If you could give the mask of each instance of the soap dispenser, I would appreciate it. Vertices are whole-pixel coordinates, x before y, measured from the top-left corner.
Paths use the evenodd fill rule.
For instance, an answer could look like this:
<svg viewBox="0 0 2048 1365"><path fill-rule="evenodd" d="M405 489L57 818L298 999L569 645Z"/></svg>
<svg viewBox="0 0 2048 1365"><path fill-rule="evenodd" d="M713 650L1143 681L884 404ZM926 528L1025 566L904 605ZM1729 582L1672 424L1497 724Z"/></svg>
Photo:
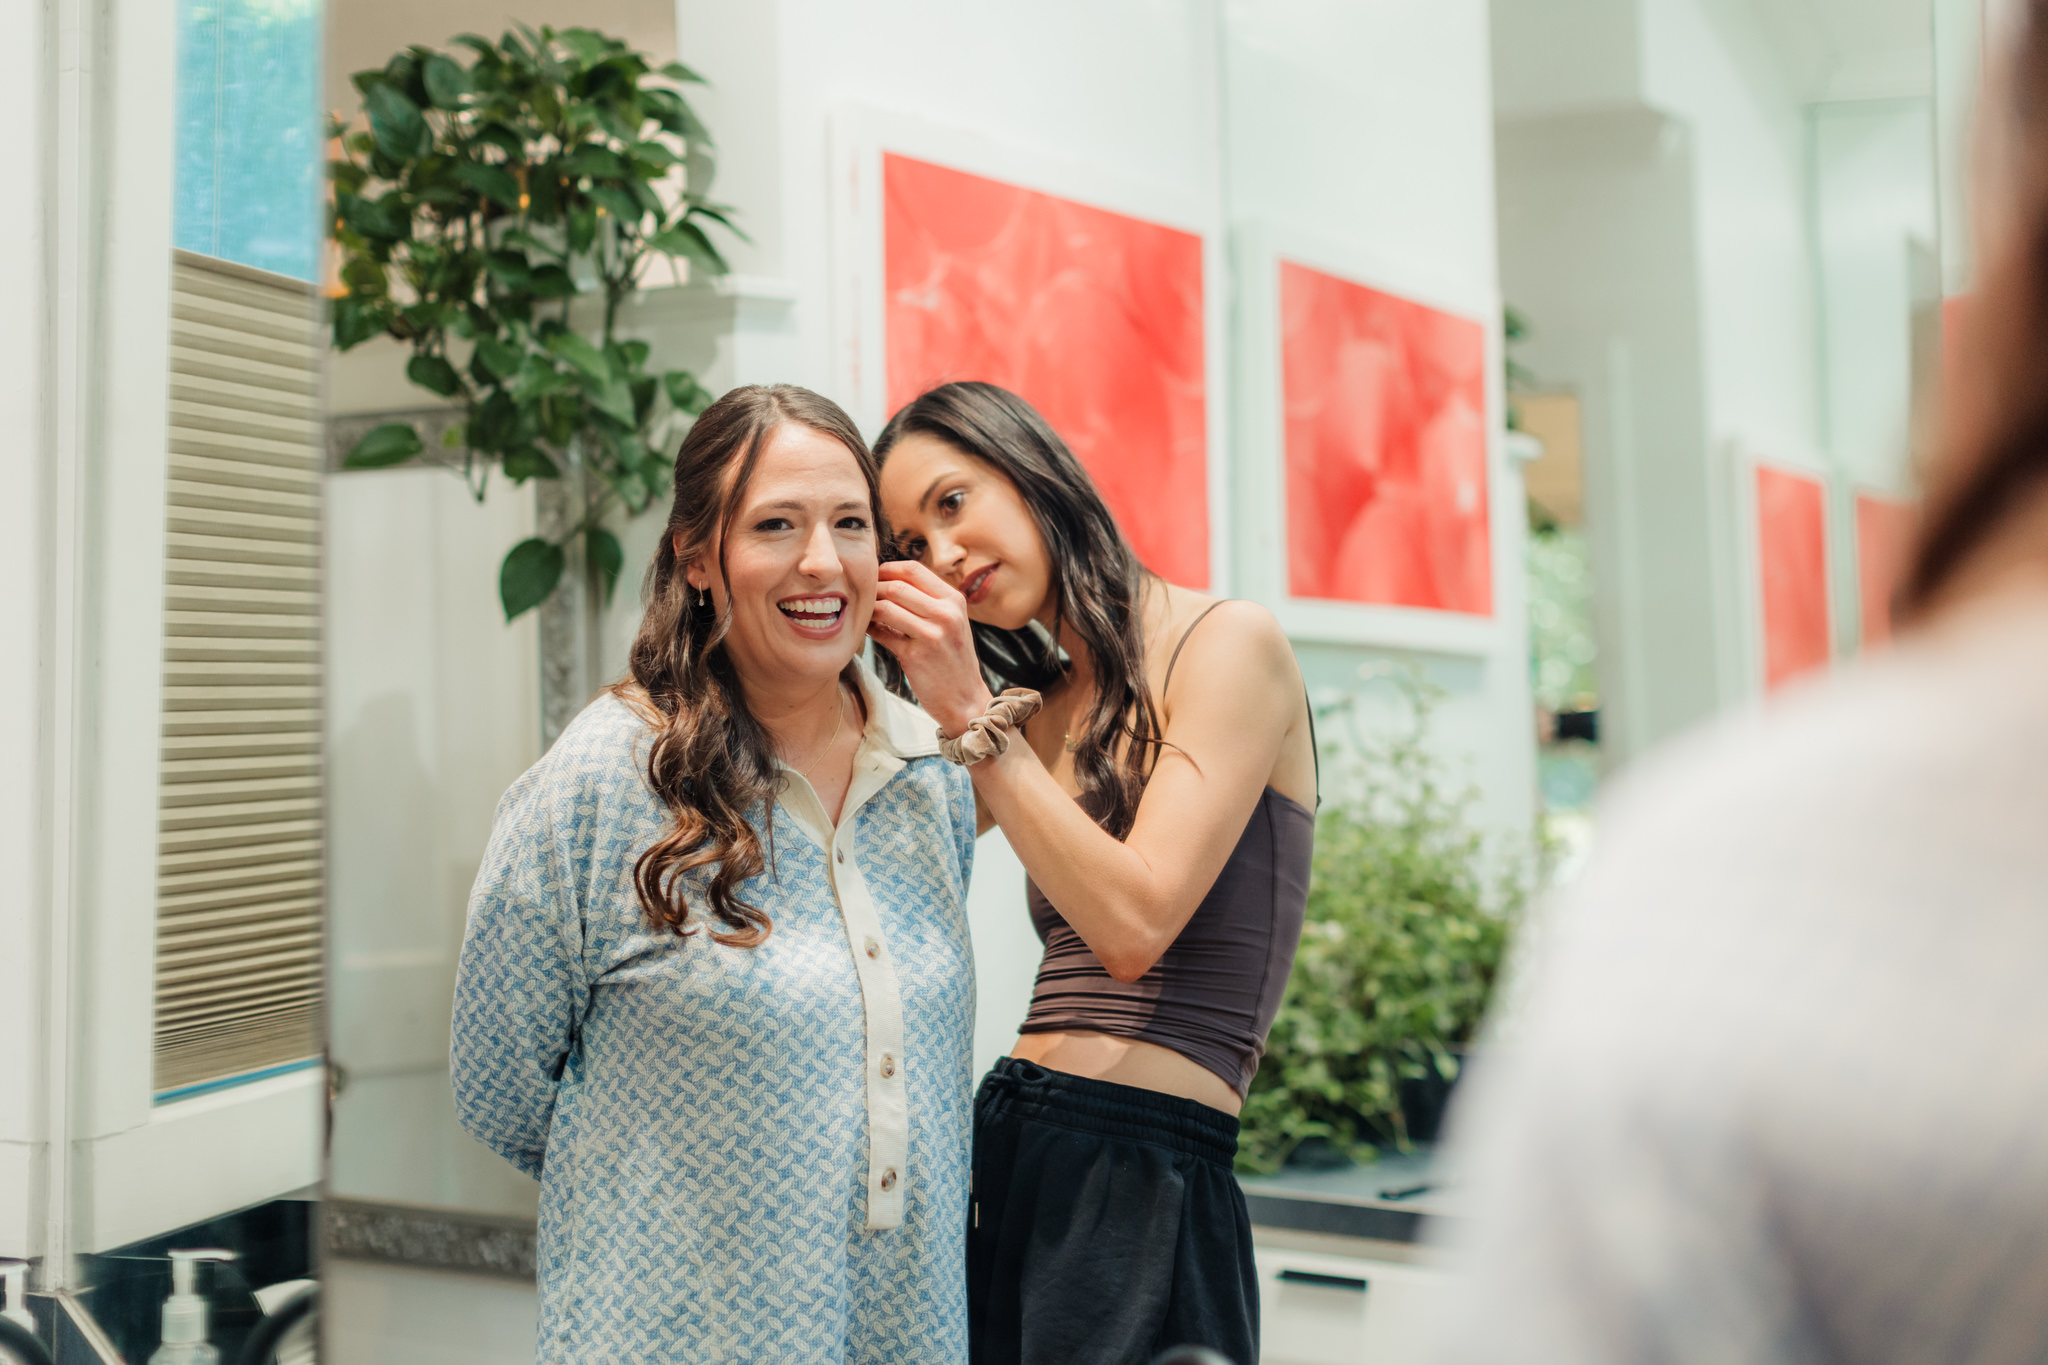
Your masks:
<svg viewBox="0 0 2048 1365"><path fill-rule="evenodd" d="M36 1330L34 1319L27 1306L26 1287L29 1264L24 1261L0 1258L0 1285L4 1285L4 1302L0 1302L0 1317L8 1318L34 1334Z"/></svg>
<svg viewBox="0 0 2048 1365"><path fill-rule="evenodd" d="M163 1304L160 1348L150 1357L149 1365L219 1365L220 1353L208 1340L208 1302L196 1290L197 1263L201 1261L221 1262L235 1259L235 1252L217 1249L174 1249L168 1253L172 1267L173 1293Z"/></svg>

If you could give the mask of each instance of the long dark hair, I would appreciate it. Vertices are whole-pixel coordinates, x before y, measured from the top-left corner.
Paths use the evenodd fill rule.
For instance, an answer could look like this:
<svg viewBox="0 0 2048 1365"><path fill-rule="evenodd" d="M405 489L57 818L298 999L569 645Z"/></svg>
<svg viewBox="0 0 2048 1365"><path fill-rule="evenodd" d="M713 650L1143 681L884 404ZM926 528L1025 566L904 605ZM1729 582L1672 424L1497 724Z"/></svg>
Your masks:
<svg viewBox="0 0 2048 1365"><path fill-rule="evenodd" d="M1022 397L989 383L956 381L928 391L893 415L874 445L878 462L904 436L924 433L992 466L1012 482L1029 510L1045 548L1056 606L1056 622L1071 628L1088 649L1097 691L1074 748L1075 770L1085 793L1096 795L1099 823L1120 840L1132 827L1146 777L1161 744L1162 728L1145 676L1141 602L1150 576L1120 531L1087 471L1045 419ZM977 652L984 666L1007 684L1038 685L1056 668L1049 643L1028 630L1011 632L976 623Z"/></svg>
<svg viewBox="0 0 2048 1365"><path fill-rule="evenodd" d="M1926 470L1927 490L1914 551L1896 600L1902 618L1917 618L1932 610L1984 546L2048 483L2048 0L2024 0L2010 30L2012 45L1986 83L1977 150L1979 199L1979 221L1980 281L1961 310L1953 361L1943 368L1941 457Z"/></svg>
<svg viewBox="0 0 2048 1365"><path fill-rule="evenodd" d="M795 422L841 442L854 457L868 486L872 523L880 506L877 465L853 422L839 406L812 391L789 384L735 388L703 411L683 440L676 460L672 512L644 584L645 614L630 653L630 680L613 689L646 717L656 730L647 761L648 783L674 818L670 830L639 857L634 870L636 892L651 923L688 937L692 912L683 888L690 872L712 867L703 895L710 915L722 927L709 930L714 941L734 947L757 947L773 929L767 914L739 899L738 887L767 867L762 838L745 816L756 802L772 803L779 781L771 739L746 706L739 680L723 643L733 619L730 593L723 612L694 601L685 573L688 561L718 540L718 579L725 582L725 541L767 440L784 422ZM844 678L859 697L855 664L849 663Z"/></svg>

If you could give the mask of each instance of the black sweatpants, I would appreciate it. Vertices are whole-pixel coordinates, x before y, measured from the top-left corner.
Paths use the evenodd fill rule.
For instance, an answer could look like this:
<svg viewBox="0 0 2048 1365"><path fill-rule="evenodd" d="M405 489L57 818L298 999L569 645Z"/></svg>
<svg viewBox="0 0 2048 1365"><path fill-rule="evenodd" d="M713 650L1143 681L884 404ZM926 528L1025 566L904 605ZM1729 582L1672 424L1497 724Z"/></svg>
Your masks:
<svg viewBox="0 0 2048 1365"><path fill-rule="evenodd" d="M1239 1121L1196 1101L1047 1070L1026 1061L1003 1057L984 1080L976 1099L967 1268L972 1365L1145 1365L1160 1351L1186 1343L1212 1348L1239 1365L1257 1361L1258 1316L1257 1284L1247 1207L1232 1172Z"/></svg>

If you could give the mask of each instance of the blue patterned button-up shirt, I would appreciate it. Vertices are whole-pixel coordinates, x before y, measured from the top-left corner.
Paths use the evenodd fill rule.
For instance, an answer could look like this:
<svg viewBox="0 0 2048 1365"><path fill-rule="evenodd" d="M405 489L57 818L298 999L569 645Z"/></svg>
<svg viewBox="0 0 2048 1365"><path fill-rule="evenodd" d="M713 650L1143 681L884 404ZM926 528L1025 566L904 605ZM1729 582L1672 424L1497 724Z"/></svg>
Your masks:
<svg viewBox="0 0 2048 1365"><path fill-rule="evenodd" d="M933 723L862 675L870 715L839 824L831 827L808 783L789 769L772 817L773 865L741 893L774 922L764 944L745 950L649 927L632 886L633 864L669 822L643 775L650 730L613 696L594 702L504 797L471 902L457 991L452 1060L458 1114L471 1133L541 1181L539 1359L544 1362L761 1361L912 1365L966 1361L964 1254L974 989L965 904L975 833L973 794L965 772L937 757Z"/></svg>

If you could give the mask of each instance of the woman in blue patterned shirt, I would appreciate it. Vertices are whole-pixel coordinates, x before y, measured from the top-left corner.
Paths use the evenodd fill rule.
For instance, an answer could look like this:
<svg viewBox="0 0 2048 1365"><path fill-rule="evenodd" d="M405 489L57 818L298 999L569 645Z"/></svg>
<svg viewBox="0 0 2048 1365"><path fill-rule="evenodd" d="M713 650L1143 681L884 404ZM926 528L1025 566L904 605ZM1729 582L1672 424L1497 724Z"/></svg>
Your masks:
<svg viewBox="0 0 2048 1365"><path fill-rule="evenodd" d="M703 413L680 448L668 532L652 566L629 679L594 701L504 797L472 898L460 970L451 1058L459 1113L473 1135L540 1180L540 1361L753 1361L947 1365L967 1359L963 1268L973 983L964 907L976 825L967 774L938 757L933 722L882 688L858 660L878 579L876 467L853 424L837 406L801 388L736 389Z"/></svg>

